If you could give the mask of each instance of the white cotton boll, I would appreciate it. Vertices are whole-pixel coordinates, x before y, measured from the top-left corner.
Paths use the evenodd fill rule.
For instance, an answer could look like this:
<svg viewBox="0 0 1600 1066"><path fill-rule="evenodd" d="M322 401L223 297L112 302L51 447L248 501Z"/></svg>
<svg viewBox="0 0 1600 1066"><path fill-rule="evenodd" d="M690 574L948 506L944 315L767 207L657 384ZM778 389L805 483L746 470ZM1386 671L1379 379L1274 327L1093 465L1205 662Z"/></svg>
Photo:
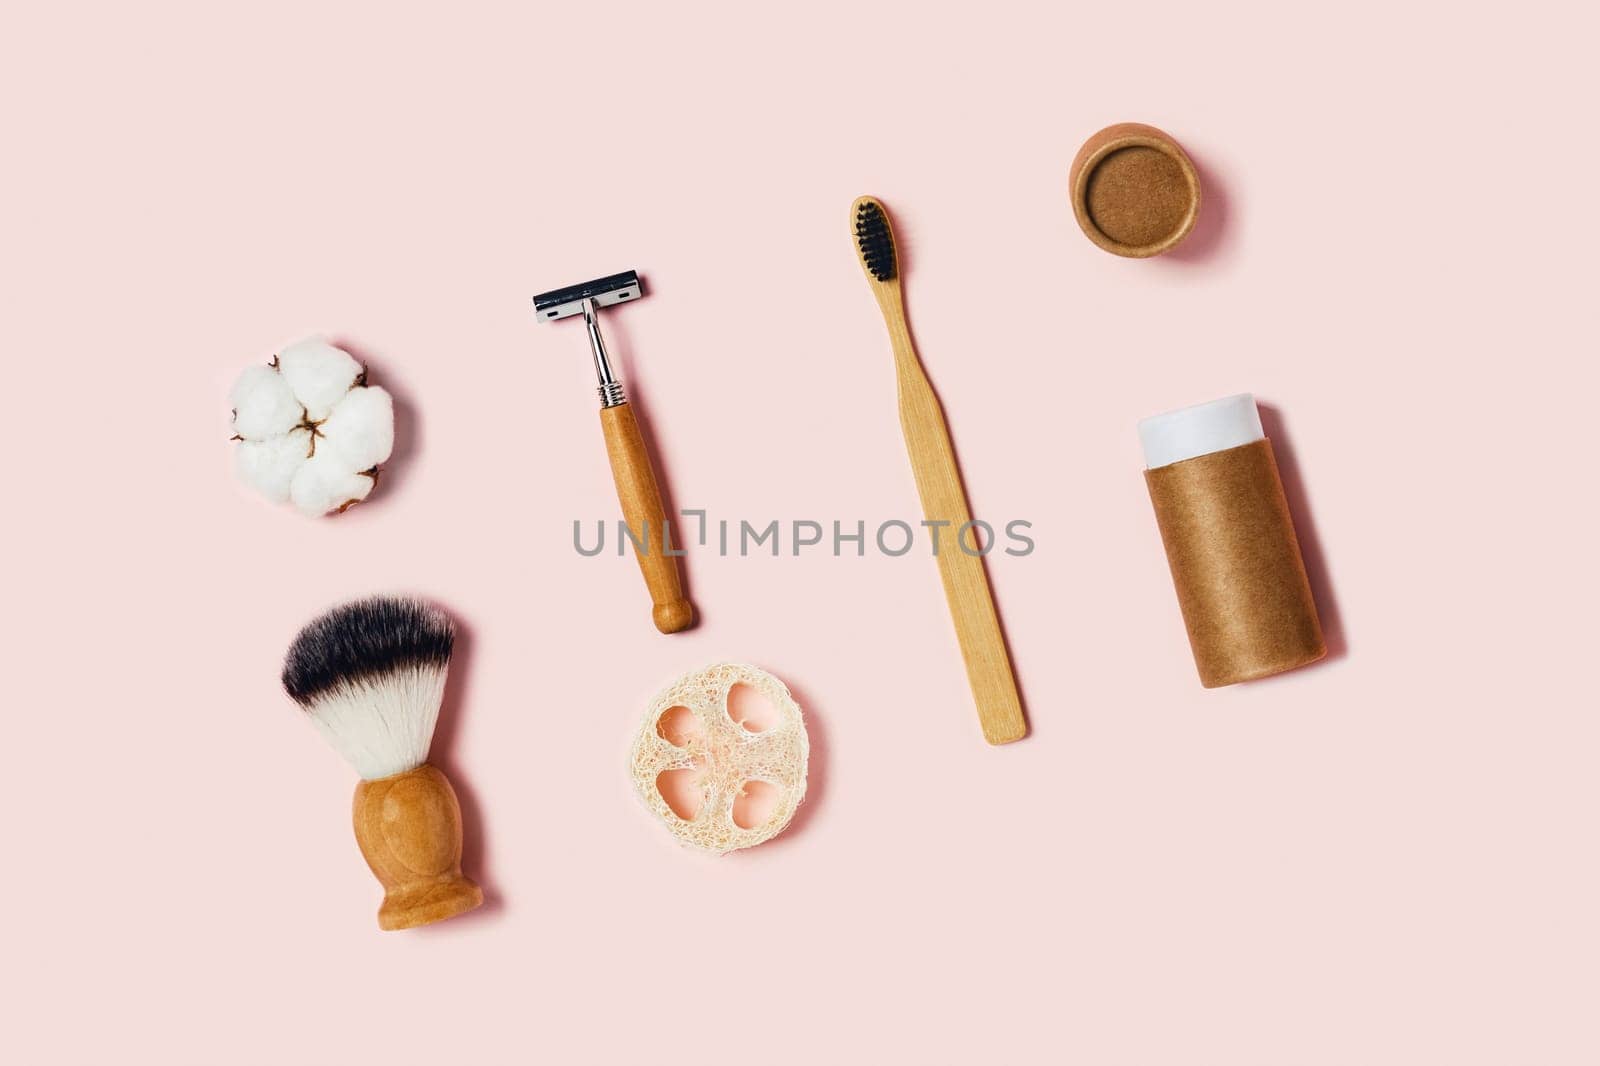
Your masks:
<svg viewBox="0 0 1600 1066"><path fill-rule="evenodd" d="M291 482L302 465L306 462L311 443L310 430L296 429L285 435L258 441L247 440L239 443L236 453L236 470L241 480L277 504L289 501Z"/></svg>
<svg viewBox="0 0 1600 1066"><path fill-rule="evenodd" d="M291 502L304 514L317 516L341 510L368 497L374 488L379 465L389 458L395 444L394 401L385 389L365 386L365 369L348 353L320 338L309 338L281 349L271 366L250 368L241 375L231 394L236 408L235 429L239 447L235 462L238 478L275 502Z"/></svg>
<svg viewBox="0 0 1600 1066"><path fill-rule="evenodd" d="M286 433L303 419L303 409L283 376L273 367L258 365L247 368L237 380L230 394L230 401L234 411L234 429L237 434L249 440L271 437Z"/></svg>
<svg viewBox="0 0 1600 1066"><path fill-rule="evenodd" d="M314 337L291 344L278 353L279 368L294 397L303 405L311 421L319 421L327 417L332 408L352 387L362 372L362 366L348 353L320 338Z"/></svg>
<svg viewBox="0 0 1600 1066"><path fill-rule="evenodd" d="M304 462L294 474L290 488L290 497L295 506L305 515L316 516L337 510L349 503L362 500L370 493L374 484L374 478L351 470L340 456L325 451L320 440L316 454Z"/></svg>
<svg viewBox="0 0 1600 1066"><path fill-rule="evenodd" d="M339 402L319 428L323 438L318 443L319 454L325 449L341 458L349 469L366 470L388 459L394 444L394 415L392 398L383 388L373 386L354 388Z"/></svg>

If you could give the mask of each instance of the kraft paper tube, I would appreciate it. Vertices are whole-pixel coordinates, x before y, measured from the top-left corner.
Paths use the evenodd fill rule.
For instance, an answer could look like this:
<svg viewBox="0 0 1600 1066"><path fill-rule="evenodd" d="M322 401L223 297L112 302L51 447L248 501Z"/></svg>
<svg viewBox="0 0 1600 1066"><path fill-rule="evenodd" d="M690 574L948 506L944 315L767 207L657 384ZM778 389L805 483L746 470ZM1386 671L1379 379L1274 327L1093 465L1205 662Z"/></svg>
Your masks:
<svg viewBox="0 0 1600 1066"><path fill-rule="evenodd" d="M1253 396L1242 394L1149 418L1138 424L1147 467L1145 476L1202 685L1218 687L1272 675L1314 662L1326 654L1324 639L1270 442L1265 438Z"/></svg>

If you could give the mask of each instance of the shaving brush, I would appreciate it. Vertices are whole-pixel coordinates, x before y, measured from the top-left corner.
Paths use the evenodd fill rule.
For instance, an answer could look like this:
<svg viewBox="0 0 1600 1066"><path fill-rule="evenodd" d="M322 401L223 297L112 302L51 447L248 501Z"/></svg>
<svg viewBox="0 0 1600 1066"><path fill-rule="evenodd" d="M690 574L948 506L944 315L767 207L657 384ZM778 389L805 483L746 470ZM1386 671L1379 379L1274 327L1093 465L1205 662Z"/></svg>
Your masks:
<svg viewBox="0 0 1600 1066"><path fill-rule="evenodd" d="M461 873L462 823L459 803L447 777L426 762L442 700L454 639L454 626L441 610L416 600L376 597L339 606L304 627L288 650L282 676L283 687L334 747L362 776L353 803L354 833L365 860L386 891L377 919L383 930L403 929L443 920L478 907L483 899L480 887Z"/></svg>

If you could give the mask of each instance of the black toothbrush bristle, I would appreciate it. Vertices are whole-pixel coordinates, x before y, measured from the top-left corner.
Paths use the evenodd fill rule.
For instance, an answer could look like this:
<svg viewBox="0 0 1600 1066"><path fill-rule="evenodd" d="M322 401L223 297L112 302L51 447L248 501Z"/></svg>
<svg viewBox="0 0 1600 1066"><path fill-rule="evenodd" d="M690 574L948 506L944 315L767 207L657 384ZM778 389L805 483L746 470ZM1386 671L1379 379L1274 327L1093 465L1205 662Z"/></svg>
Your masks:
<svg viewBox="0 0 1600 1066"><path fill-rule="evenodd" d="M855 234L859 252L866 269L877 281L888 282L897 276L897 262L893 235L887 218L881 206L875 202L868 201L861 204L857 212L855 223Z"/></svg>
<svg viewBox="0 0 1600 1066"><path fill-rule="evenodd" d="M437 608L418 600L390 597L375 597L338 606L307 625L297 636L286 655L281 681L290 698L303 705L346 682L371 678L402 669L418 667L446 668L453 650L454 627L448 616Z"/></svg>

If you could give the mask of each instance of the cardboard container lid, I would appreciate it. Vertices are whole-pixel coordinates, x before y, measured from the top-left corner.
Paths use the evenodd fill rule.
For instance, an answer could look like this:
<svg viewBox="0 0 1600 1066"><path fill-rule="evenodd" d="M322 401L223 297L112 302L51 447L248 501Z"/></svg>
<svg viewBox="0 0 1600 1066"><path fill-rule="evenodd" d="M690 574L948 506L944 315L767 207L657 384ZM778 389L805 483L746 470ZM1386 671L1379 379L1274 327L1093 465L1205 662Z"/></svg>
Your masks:
<svg viewBox="0 0 1600 1066"><path fill-rule="evenodd" d="M1068 172L1074 213L1081 230L1099 247L1118 256L1141 258L1157 255L1179 244L1193 228L1200 209L1201 186L1192 161L1174 139L1155 127L1137 123L1122 123L1102 129L1083 143Z"/></svg>
<svg viewBox="0 0 1600 1066"><path fill-rule="evenodd" d="M1137 425L1147 469L1156 469L1186 460L1230 449L1264 439L1264 433L1255 401L1252 394L1239 394L1146 418Z"/></svg>

